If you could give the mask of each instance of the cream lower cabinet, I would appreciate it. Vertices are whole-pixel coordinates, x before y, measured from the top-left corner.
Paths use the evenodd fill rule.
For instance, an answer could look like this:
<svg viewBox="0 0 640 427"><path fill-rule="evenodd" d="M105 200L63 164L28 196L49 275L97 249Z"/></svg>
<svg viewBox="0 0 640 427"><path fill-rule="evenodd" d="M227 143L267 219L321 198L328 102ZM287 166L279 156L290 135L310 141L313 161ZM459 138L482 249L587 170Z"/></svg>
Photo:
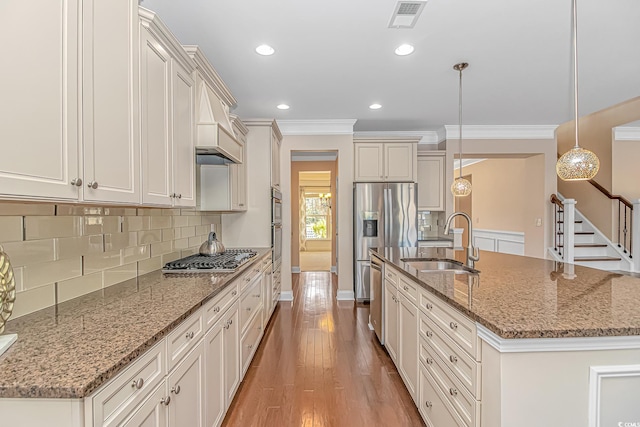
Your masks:
<svg viewBox="0 0 640 427"><path fill-rule="evenodd" d="M169 374L166 380L168 393L166 399L171 399L166 404L168 411L168 427L174 427L188 426L199 427L204 427L204 414L203 402L205 395L204 379L205 377L205 368L204 345L201 341L181 362L172 373Z"/></svg>
<svg viewBox="0 0 640 427"><path fill-rule="evenodd" d="M221 424L224 417L226 407L225 390L225 359L224 334L226 330L226 325L223 320L219 320L205 335L205 393L204 405L205 411L205 427L217 427Z"/></svg>
<svg viewBox="0 0 640 427"><path fill-rule="evenodd" d="M385 346L392 360L397 364L398 362L398 346L399 342L398 329L398 313L399 309L398 305L399 301L397 297L397 289L390 281L385 280L384 314Z"/></svg>
<svg viewBox="0 0 640 427"><path fill-rule="evenodd" d="M164 383L155 389L146 401L135 411L131 417L122 424L123 427L167 427L168 415L166 407L166 394L165 385Z"/></svg>
<svg viewBox="0 0 640 427"><path fill-rule="evenodd" d="M418 395L418 310L415 304L410 301L401 291L398 299L400 300L398 318L399 337L398 350L398 364L399 370L407 388L415 402Z"/></svg>
<svg viewBox="0 0 640 427"><path fill-rule="evenodd" d="M225 410L229 407L241 382L240 335L239 303L236 301L225 317L224 324L223 340L224 356L224 380Z"/></svg>

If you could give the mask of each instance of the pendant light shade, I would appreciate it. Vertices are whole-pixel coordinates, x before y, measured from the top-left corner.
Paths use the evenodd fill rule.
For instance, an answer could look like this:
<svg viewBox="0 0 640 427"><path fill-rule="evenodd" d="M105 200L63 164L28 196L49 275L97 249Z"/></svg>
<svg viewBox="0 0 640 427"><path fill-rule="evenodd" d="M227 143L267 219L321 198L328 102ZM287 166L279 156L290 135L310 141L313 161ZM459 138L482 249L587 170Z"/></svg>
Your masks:
<svg viewBox="0 0 640 427"><path fill-rule="evenodd" d="M468 196L471 192L471 183L462 177L462 71L468 67L469 63L458 63L453 66L453 69L459 72L459 177L455 179L451 186L451 192L456 197Z"/></svg>
<svg viewBox="0 0 640 427"><path fill-rule="evenodd" d="M573 28L573 46L574 78L574 104L575 146L570 150L562 155L557 162L556 167L557 174L562 180L569 181L589 180L595 177L598 172L600 163L598 157L591 151L580 147L578 139L579 135L578 93L578 73L577 50L577 9L576 0L572 0L573 18L572 26Z"/></svg>

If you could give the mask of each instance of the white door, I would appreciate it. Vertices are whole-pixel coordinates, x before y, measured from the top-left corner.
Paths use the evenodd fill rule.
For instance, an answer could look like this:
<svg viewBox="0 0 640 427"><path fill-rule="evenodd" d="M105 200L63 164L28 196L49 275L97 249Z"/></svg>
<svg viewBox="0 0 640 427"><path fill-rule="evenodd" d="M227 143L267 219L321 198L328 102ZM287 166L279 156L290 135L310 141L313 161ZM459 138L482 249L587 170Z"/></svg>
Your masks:
<svg viewBox="0 0 640 427"><path fill-rule="evenodd" d="M401 181L410 182L414 182L413 165L414 161L413 154L415 143L384 143L385 165L385 181L394 182Z"/></svg>
<svg viewBox="0 0 640 427"><path fill-rule="evenodd" d="M167 378L167 389L171 398L170 404L168 405L169 413L169 427L181 427L185 426L194 427L204 427L204 410L203 406L204 390L204 346L201 341L178 365L174 370Z"/></svg>
<svg viewBox="0 0 640 427"><path fill-rule="evenodd" d="M167 408L165 403L171 404L171 400L167 401L165 382L162 382L143 404L138 407L130 418L122 424L122 427L167 427Z"/></svg>
<svg viewBox="0 0 640 427"><path fill-rule="evenodd" d="M398 346L400 363L399 364L400 370L405 381L406 386L414 400L416 400L417 394L418 370L418 318L417 316L418 312L417 307L410 302L401 292L399 298L400 302L399 306L399 321L398 328L400 332L400 337Z"/></svg>
<svg viewBox="0 0 640 427"><path fill-rule="evenodd" d="M228 313L222 317L225 326L224 333L224 358L225 374L224 378L226 404L227 408L230 404L240 383L240 339L238 307L238 301L226 312Z"/></svg>
<svg viewBox="0 0 640 427"><path fill-rule="evenodd" d="M4 40L2 52L6 64L0 70L0 138L2 149L0 157L0 195L78 200L79 189L70 183L80 177L78 158L79 140L78 24L79 5L77 0L47 1L2 0L0 16L0 39Z"/></svg>
<svg viewBox="0 0 640 427"><path fill-rule="evenodd" d="M91 0L83 2L83 89L82 93L83 125L83 157L84 173L83 200L127 203L140 203L140 182L139 173L140 143L138 125L138 2L133 0L113 2Z"/></svg>
<svg viewBox="0 0 640 427"><path fill-rule="evenodd" d="M143 203L168 206L172 205L172 190L173 186L172 175L173 171L170 121L169 117L171 69L171 59L167 51L149 32L145 27L140 29L141 48L140 52L141 116L143 194Z"/></svg>
<svg viewBox="0 0 640 427"><path fill-rule="evenodd" d="M224 319L220 319L208 332L205 337L205 391L204 406L206 414L206 419L205 423L206 427L217 427L221 424L225 414L225 396L224 377L225 372L223 338L224 332Z"/></svg>
<svg viewBox="0 0 640 427"><path fill-rule="evenodd" d="M177 62L173 60L172 73L172 82L173 86L172 101L173 153L173 159L174 205L182 207L192 207L196 206L195 184L194 111L194 98L195 90L193 78Z"/></svg>
<svg viewBox="0 0 640 427"><path fill-rule="evenodd" d="M383 165L384 151L384 144L378 143L358 143L353 145L355 146L355 182L371 182L384 181L384 169Z"/></svg>
<svg viewBox="0 0 640 427"><path fill-rule="evenodd" d="M418 209L423 210L444 211L444 188L443 184L444 168L444 156L420 156L418 159L418 169L417 173L418 189Z"/></svg>

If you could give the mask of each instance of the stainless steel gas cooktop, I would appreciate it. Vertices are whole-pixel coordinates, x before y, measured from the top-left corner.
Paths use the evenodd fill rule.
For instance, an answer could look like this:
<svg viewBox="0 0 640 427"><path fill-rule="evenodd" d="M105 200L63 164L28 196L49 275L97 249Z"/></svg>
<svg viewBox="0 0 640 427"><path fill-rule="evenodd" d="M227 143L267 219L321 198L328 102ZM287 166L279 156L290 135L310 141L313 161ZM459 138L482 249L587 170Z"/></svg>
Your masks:
<svg viewBox="0 0 640 427"><path fill-rule="evenodd" d="M222 253L210 256L205 256L197 254L166 263L163 268L162 273L198 273L221 272L234 272L242 265L257 255L256 251L249 249L230 249Z"/></svg>

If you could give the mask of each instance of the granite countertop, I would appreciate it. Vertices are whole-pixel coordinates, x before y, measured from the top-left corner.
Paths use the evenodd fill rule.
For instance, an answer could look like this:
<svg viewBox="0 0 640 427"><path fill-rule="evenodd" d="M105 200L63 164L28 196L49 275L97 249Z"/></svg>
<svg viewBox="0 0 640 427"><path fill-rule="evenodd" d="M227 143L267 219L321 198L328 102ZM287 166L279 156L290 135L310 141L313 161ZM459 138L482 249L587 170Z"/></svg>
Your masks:
<svg viewBox="0 0 640 427"><path fill-rule="evenodd" d="M453 239L449 237L441 236L425 236L423 237L418 239L419 242L453 242Z"/></svg>
<svg viewBox="0 0 640 427"><path fill-rule="evenodd" d="M257 249L258 255L234 273L186 274L163 274L158 271L104 289L10 321L6 324L6 333L18 333L18 340L0 358L0 398L83 398L120 372L132 361L164 337L181 322L221 291L233 280L268 253L271 249Z"/></svg>
<svg viewBox="0 0 640 427"><path fill-rule="evenodd" d="M407 258L447 258L465 262L466 252L444 248L383 248L375 251L379 257L393 264L405 275L421 284L423 288L439 297L499 336L506 339L521 338L599 337L640 335L640 278L569 264L536 258L481 251L479 261L474 264L479 274L455 274L451 272L419 272L401 260Z"/></svg>

